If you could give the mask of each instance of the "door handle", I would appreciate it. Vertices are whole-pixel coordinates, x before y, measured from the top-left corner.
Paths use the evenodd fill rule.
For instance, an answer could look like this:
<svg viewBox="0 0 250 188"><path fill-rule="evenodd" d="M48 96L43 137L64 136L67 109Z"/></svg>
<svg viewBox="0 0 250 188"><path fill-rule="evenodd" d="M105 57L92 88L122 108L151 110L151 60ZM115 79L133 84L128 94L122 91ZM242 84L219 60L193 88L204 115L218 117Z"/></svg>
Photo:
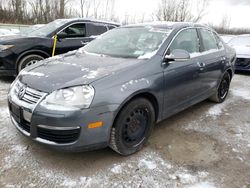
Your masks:
<svg viewBox="0 0 250 188"><path fill-rule="evenodd" d="M201 68L205 68L206 64L202 62L197 62L197 65Z"/></svg>

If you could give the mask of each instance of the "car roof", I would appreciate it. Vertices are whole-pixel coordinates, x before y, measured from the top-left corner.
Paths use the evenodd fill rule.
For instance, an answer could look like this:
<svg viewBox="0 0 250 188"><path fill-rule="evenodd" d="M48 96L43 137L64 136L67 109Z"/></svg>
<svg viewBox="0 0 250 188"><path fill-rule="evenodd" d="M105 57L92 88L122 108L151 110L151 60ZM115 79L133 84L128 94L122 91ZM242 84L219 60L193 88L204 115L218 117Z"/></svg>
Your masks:
<svg viewBox="0 0 250 188"><path fill-rule="evenodd" d="M178 28L193 27L201 27L206 28L210 30L212 30L212 29L205 25L195 23L191 22L172 22L162 21L158 21L156 22L151 22L145 23L135 24L124 26L122 27L149 27L147 26L151 27L165 29L174 29Z"/></svg>
<svg viewBox="0 0 250 188"><path fill-rule="evenodd" d="M68 19L56 19L59 20L71 22L75 22L79 21L86 22L91 22L100 23L112 25L116 26L120 26L121 24L114 22L100 20L94 19L80 18L72 18Z"/></svg>

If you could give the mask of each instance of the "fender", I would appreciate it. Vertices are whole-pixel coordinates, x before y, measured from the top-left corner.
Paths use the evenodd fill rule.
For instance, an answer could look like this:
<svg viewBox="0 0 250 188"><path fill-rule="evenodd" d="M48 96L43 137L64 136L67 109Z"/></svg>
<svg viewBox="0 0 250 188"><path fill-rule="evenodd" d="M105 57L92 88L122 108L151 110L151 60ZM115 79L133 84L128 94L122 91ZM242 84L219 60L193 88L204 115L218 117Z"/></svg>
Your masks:
<svg viewBox="0 0 250 188"><path fill-rule="evenodd" d="M138 91L137 91L132 94L123 101L119 106L115 113L115 117L114 121L115 120L118 114L124 106L125 105L130 101L137 96L144 95L148 95L146 94L153 96L156 101L158 107L159 108L154 110L157 110L158 114L156 118L157 118L156 121L158 121L158 120L161 116L161 110L162 112L161 106L159 102L159 100L154 93L154 92L151 91L147 89L143 89Z"/></svg>

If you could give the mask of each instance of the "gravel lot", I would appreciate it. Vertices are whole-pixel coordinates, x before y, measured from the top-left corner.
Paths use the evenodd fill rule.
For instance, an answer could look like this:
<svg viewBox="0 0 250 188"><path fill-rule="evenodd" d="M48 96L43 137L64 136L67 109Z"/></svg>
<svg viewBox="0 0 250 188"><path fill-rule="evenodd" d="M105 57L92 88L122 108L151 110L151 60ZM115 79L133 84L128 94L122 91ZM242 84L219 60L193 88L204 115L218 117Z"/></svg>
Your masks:
<svg viewBox="0 0 250 188"><path fill-rule="evenodd" d="M205 101L185 111L178 114L156 126L153 134L147 146L141 152L129 157L121 157L109 149L91 152L79 153L64 153L51 150L26 138L19 133L10 122L6 101L7 91L12 79L0 78L0 187L120 187L161 187L208 188L220 187L231 188L250 188L250 75L237 75L233 78L230 94L224 104L217 105L208 101Z"/></svg>

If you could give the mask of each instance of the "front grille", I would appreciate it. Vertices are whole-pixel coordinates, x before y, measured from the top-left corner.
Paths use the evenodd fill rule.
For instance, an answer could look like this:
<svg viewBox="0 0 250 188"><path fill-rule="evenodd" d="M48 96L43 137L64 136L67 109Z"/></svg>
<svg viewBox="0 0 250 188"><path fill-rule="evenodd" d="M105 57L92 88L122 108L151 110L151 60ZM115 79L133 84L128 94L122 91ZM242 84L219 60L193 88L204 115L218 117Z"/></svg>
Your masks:
<svg viewBox="0 0 250 188"><path fill-rule="evenodd" d="M71 130L56 130L46 129L38 127L37 132L38 130L38 137L46 140L54 142L60 144L72 143L76 141L78 138L80 134L80 128Z"/></svg>
<svg viewBox="0 0 250 188"><path fill-rule="evenodd" d="M250 59L241 58L237 58L235 65L238 66L242 67L246 67L250 65Z"/></svg>
<svg viewBox="0 0 250 188"><path fill-rule="evenodd" d="M42 97L46 95L46 93L40 91L27 87L26 88L24 95L21 99L19 97L19 100L23 101L29 104L37 104ZM19 93L21 88L24 87L24 84L19 81L17 81L14 87L14 92L17 97Z"/></svg>

